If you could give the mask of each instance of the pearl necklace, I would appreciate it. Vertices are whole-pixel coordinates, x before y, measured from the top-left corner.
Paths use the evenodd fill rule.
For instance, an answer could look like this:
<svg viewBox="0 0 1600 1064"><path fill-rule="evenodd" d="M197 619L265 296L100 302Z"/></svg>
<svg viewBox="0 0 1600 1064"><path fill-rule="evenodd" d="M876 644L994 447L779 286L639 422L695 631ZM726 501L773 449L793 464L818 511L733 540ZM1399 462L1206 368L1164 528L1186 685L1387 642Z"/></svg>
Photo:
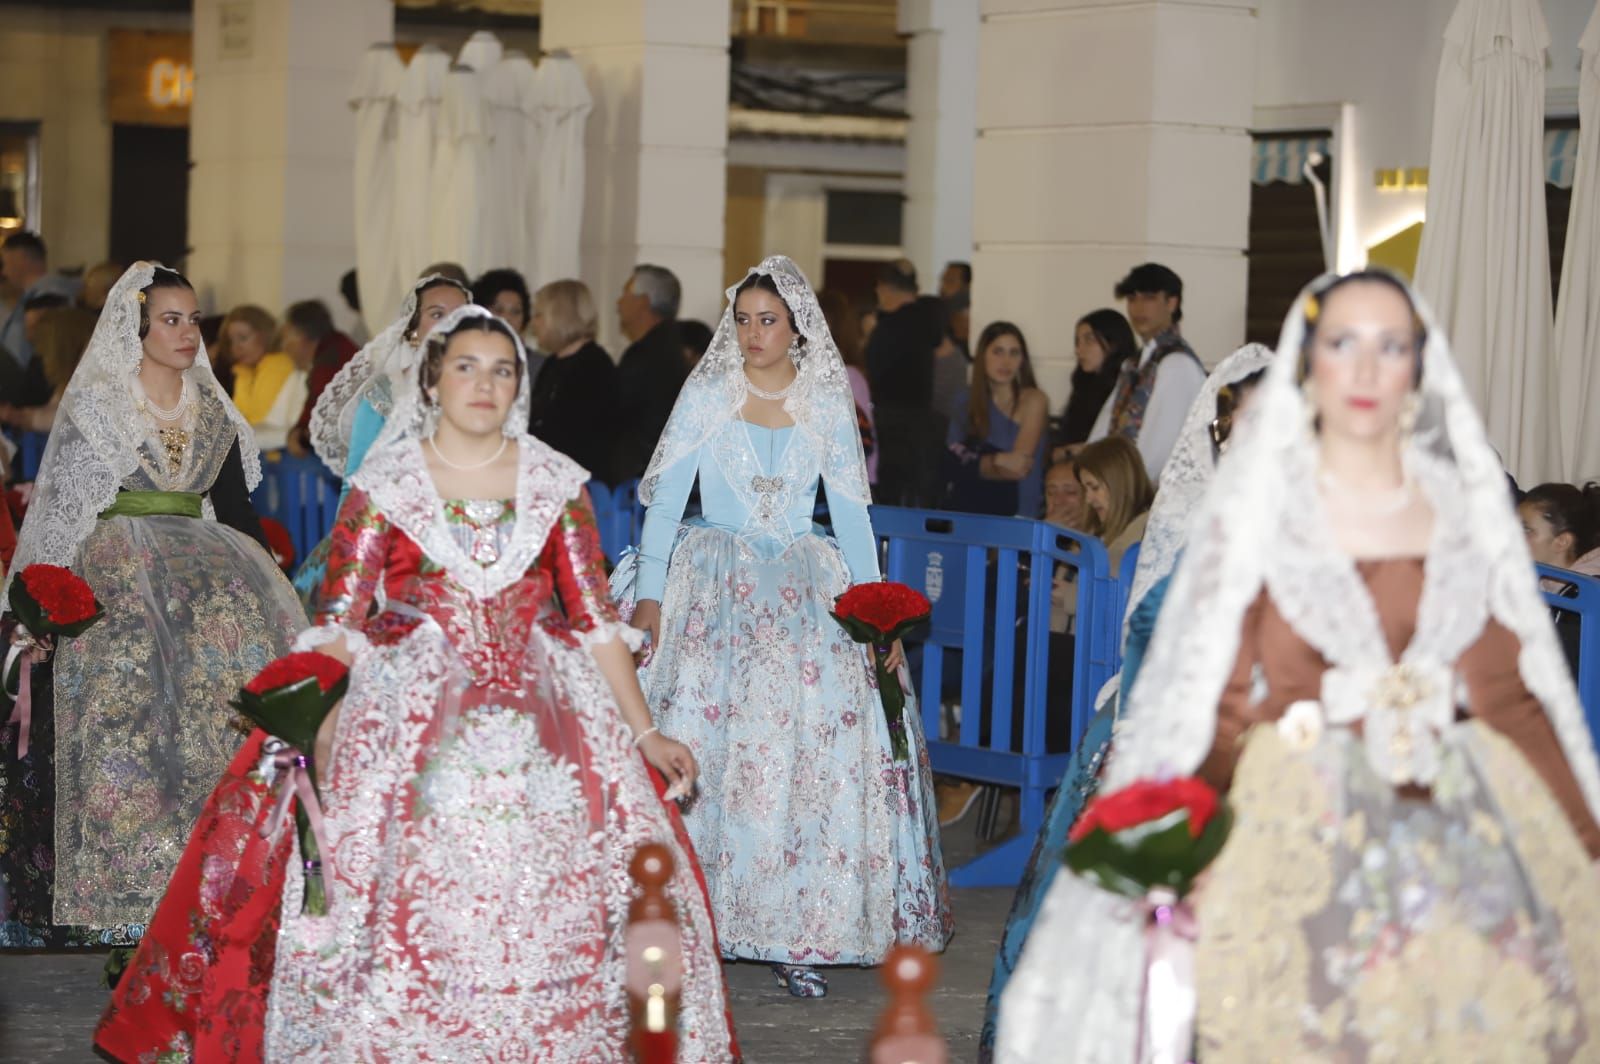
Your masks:
<svg viewBox="0 0 1600 1064"><path fill-rule="evenodd" d="M792 378L788 384L776 391L770 391L763 389L757 385L746 375L745 382L747 391L752 395L762 399L775 401L785 399L791 391L799 376Z"/></svg>
<svg viewBox="0 0 1600 1064"><path fill-rule="evenodd" d="M147 411L159 420L169 422L177 421L182 417L188 405L189 391L187 378L182 378L180 397L176 405L169 409L160 408L148 395L136 380L139 392L136 404L140 410Z"/></svg>
<svg viewBox="0 0 1600 1064"><path fill-rule="evenodd" d="M1414 500L1413 485L1409 471L1405 472L1401 483L1396 487L1380 493L1375 493L1354 489L1342 483L1330 472L1323 470L1318 475L1319 483L1325 488L1348 499L1359 499L1370 504L1361 508L1370 516L1387 516L1401 511Z"/></svg>
<svg viewBox="0 0 1600 1064"><path fill-rule="evenodd" d="M468 465L458 464L448 459L438 449L433 436L429 436L427 442L438 460L450 468L459 471L472 471L483 468L493 463L501 457L509 441L509 437L502 437L502 442L497 451L486 459L474 464Z"/></svg>

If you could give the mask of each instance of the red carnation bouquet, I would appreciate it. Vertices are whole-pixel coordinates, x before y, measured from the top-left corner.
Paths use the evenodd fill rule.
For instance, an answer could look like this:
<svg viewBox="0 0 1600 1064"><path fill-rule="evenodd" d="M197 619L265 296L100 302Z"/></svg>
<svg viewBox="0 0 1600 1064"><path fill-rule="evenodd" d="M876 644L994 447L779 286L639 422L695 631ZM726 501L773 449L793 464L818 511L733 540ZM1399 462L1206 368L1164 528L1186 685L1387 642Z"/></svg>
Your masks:
<svg viewBox="0 0 1600 1064"><path fill-rule="evenodd" d="M1231 812L1211 787L1195 777L1158 781L1141 781L1092 801L1071 831L1064 859L1073 870L1113 892L1135 899L1143 904L1146 966L1141 1009L1138 1060L1191 1060L1195 1020L1194 957L1199 925L1186 898L1196 879L1222 849L1232 824Z"/></svg>
<svg viewBox="0 0 1600 1064"><path fill-rule="evenodd" d="M19 723L18 757L27 757L31 719L30 665L46 661L56 638L76 638L103 616L104 611L86 582L66 567L35 563L21 569L12 582L8 598L10 607L19 623L5 661L3 687L5 696L13 702L13 712L8 723Z"/></svg>
<svg viewBox="0 0 1600 1064"><path fill-rule="evenodd" d="M68 568L45 564L32 564L21 569L10 590L9 604L18 619L33 635L71 637L79 636L101 617L104 611L87 583Z"/></svg>
<svg viewBox="0 0 1600 1064"><path fill-rule="evenodd" d="M317 732L335 704L343 697L348 685L348 669L341 661L321 652L298 652L274 660L243 687L233 705L264 730L287 745L274 751L275 765L283 775L278 809L263 829L264 836L275 832L291 798L296 798L295 819L305 878L302 913L323 916L327 910L320 858L324 848L315 773L309 751L314 750Z"/></svg>
<svg viewBox="0 0 1600 1064"><path fill-rule="evenodd" d="M1231 814L1212 787L1196 777L1186 777L1163 781L1141 781L1092 801L1070 832L1065 862L1076 872L1091 877L1108 890L1134 898L1144 898L1154 888L1168 888L1180 897L1188 893L1194 880L1221 850L1231 826Z"/></svg>
<svg viewBox="0 0 1600 1064"><path fill-rule="evenodd" d="M910 756L904 715L906 699L898 677L884 665L893 643L927 620L931 612L931 604L923 594L902 583L882 581L853 585L838 597L831 613L853 640L870 646L894 756L902 762Z"/></svg>

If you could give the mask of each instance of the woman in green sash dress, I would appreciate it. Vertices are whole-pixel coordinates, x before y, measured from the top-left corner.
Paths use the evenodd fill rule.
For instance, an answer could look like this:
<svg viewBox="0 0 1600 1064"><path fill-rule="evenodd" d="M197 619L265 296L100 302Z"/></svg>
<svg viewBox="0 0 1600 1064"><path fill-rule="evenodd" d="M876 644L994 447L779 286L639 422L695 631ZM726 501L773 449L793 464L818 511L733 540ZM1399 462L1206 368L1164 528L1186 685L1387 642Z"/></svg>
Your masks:
<svg viewBox="0 0 1600 1064"><path fill-rule="evenodd" d="M217 383L200 340L196 294L182 275L143 261L128 269L109 296L88 349L63 396L9 577L38 562L69 567L90 584L106 613L88 631L55 647L49 659L32 666L29 718L0 728L0 947L125 946L136 941L154 910L207 794L243 739L228 700L260 667L285 652L305 619L292 589L267 552L248 494L261 480L260 455L247 424ZM22 638L8 615L2 632L7 642Z"/></svg>

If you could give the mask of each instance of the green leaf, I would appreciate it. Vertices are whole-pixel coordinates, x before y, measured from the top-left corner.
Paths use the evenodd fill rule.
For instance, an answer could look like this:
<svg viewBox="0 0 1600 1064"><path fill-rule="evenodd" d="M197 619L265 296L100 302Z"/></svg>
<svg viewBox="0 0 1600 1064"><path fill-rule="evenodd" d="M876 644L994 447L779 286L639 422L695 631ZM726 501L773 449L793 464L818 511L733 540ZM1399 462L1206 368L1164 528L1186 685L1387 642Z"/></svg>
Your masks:
<svg viewBox="0 0 1600 1064"><path fill-rule="evenodd" d="M309 754L313 749L317 732L325 718L347 689L349 679L346 674L325 694L320 688L315 677L308 677L290 686L260 696L242 689L232 704L243 714L270 734Z"/></svg>

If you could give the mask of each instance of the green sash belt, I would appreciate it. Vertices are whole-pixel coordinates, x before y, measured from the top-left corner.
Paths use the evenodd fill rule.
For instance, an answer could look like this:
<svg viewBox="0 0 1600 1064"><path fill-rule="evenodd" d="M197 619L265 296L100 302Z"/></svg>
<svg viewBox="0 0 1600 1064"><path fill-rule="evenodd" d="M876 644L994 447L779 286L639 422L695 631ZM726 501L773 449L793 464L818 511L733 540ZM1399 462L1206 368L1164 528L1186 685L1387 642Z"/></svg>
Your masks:
<svg viewBox="0 0 1600 1064"><path fill-rule="evenodd" d="M101 520L119 516L130 517L142 517L162 515L180 516L198 519L203 518L202 495L195 493L159 491L121 491L115 501L98 515Z"/></svg>

